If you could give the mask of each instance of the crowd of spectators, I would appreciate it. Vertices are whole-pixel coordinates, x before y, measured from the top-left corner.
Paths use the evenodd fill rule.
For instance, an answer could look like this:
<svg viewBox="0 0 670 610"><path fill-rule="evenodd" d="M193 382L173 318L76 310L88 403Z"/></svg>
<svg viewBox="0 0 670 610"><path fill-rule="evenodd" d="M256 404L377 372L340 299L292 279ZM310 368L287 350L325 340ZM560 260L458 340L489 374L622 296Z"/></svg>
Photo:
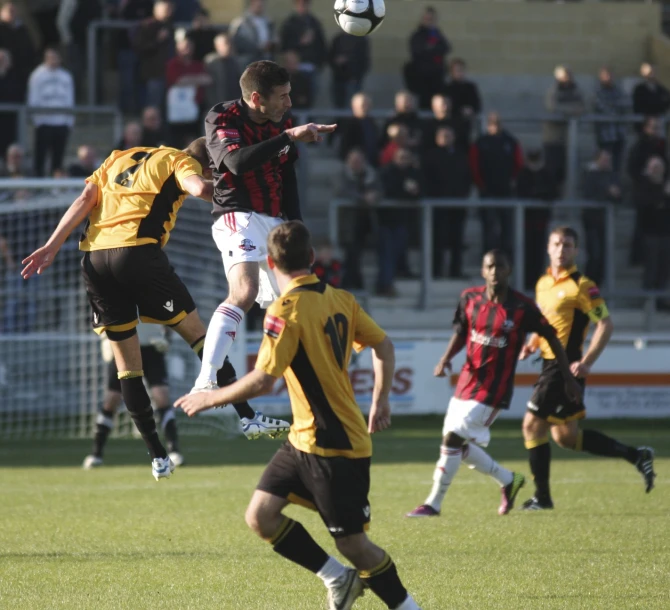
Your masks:
<svg viewBox="0 0 670 610"><path fill-rule="evenodd" d="M107 151L81 145L76 160L68 164L64 156L74 122L73 113L36 111L30 115L35 139L29 160L19 144L16 113L0 112L0 173L6 177L83 176L113 148L166 145L180 146L202 132L202 114L217 101L239 97L239 74L249 62L267 58L281 62L291 74L293 108L311 110L322 92L325 72L330 71L330 106L352 111L329 140L342 162L342 175L337 178L337 193L356 202L343 263L331 271L332 245L324 244L322 272L348 288L362 288L361 247L374 243L378 253L377 294L393 297L395 279L414 276L407 250L421 238L417 205L421 197L459 199L464 206L435 209L433 227L433 277L463 278L464 235L469 200L531 199L546 205L525 211L525 252L514 252L513 212L502 207L478 208L483 250L499 247L525 259L526 288L531 289L543 267L545 240L552 213L551 203L562 197L567 174L568 118L590 113L603 117L594 126L593 154L580 179L580 196L587 200L615 204L629 199L637 210L631 264L644 264L644 288L666 288L670 263L669 173L663 118L670 108L670 92L657 80L653 66L642 64L640 82L629 96L606 66L599 71L595 91L584 92L567 66L557 66L542 109L553 117L542 124L542 145L524 149L514 128L493 111L483 115L483 101L477 84L468 77L466 61L452 55L452 46L433 7L427 7L408 41L409 61L401 68L406 88L395 95L393 115L383 122L371 118L372 100L363 90L371 64L369 37L352 37L340 31L329 41L308 0L294 0L294 10L277 24L266 13L266 0L250 0L246 11L227 26L213 25L199 0L43 0L43 10L32 15L42 44L36 45L14 2L5 2L0 8L0 103L23 103L35 107L70 108L83 99L89 23L103 16L133 24L107 33L113 55L103 60L118 73L118 105L126 119L121 140ZM582 217L586 235L587 275L602 283L605 266L605 216L601 210L583 209ZM648 117L633 130L627 128L619 119L632 113ZM394 199L404 204L394 208L377 208L381 199ZM3 193L5 199L21 199L25 192Z"/></svg>

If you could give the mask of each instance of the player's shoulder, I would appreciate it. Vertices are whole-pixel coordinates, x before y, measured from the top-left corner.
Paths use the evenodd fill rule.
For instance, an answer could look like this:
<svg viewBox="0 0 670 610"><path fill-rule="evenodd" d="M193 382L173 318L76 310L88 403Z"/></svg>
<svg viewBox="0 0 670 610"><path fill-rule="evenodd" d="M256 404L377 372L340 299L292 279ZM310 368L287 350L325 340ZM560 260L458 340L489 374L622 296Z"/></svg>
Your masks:
<svg viewBox="0 0 670 610"><path fill-rule="evenodd" d="M581 275L578 282L577 282L579 293L587 297L592 300L601 299L602 297L598 285L592 279L585 275Z"/></svg>
<svg viewBox="0 0 670 610"><path fill-rule="evenodd" d="M206 120L209 122L220 123L241 120L242 114L239 100L231 100L229 101L219 102L211 108L207 114Z"/></svg>
<svg viewBox="0 0 670 610"><path fill-rule="evenodd" d="M531 298L520 292L516 290L511 290L511 295L519 304L525 308L536 309L538 308L536 302Z"/></svg>
<svg viewBox="0 0 670 610"><path fill-rule="evenodd" d="M481 296L485 293L486 287L482 285L483 286L475 286L467 288L462 291L460 296L461 300L467 300Z"/></svg>
<svg viewBox="0 0 670 610"><path fill-rule="evenodd" d="M296 293L279 297L268 306L266 314L286 321L291 321L295 320L296 315L301 297L301 293Z"/></svg>

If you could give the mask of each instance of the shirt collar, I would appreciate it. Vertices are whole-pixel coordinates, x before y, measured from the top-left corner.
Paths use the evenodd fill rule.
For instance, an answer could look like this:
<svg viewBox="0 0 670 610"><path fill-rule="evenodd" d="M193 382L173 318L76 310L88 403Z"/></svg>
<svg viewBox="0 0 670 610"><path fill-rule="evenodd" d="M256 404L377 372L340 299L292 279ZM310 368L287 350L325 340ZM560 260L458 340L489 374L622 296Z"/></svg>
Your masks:
<svg viewBox="0 0 670 610"><path fill-rule="evenodd" d="M292 290L300 286L308 285L318 283L320 282L319 278L313 274L308 274L310 275L305 275L294 278L284 289L281 296L285 295Z"/></svg>
<svg viewBox="0 0 670 610"><path fill-rule="evenodd" d="M545 272L556 282L563 280L569 277L577 271L577 267L578 266L574 265L567 269L562 269L557 278L554 277L549 266Z"/></svg>

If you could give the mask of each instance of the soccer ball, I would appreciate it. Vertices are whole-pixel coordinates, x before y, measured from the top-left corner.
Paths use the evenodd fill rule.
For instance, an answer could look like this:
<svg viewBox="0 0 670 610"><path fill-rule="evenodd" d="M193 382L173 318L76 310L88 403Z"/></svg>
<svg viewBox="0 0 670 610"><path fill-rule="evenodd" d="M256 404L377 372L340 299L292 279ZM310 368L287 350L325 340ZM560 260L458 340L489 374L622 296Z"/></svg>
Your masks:
<svg viewBox="0 0 670 610"><path fill-rule="evenodd" d="M347 33L356 36L364 36L372 33L380 26L385 16L385 5L384 0L336 0L334 6L334 15L336 23Z"/></svg>

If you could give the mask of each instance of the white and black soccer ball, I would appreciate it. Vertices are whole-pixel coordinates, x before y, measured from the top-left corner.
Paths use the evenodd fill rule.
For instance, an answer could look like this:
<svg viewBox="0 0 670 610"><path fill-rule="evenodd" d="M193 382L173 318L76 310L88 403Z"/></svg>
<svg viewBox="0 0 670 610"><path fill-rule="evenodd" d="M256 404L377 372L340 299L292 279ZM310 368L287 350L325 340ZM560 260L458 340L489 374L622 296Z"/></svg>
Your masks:
<svg viewBox="0 0 670 610"><path fill-rule="evenodd" d="M385 16L385 5L384 0L336 0L334 6L334 15L336 23L347 33L356 36L365 36L375 31L381 24Z"/></svg>

